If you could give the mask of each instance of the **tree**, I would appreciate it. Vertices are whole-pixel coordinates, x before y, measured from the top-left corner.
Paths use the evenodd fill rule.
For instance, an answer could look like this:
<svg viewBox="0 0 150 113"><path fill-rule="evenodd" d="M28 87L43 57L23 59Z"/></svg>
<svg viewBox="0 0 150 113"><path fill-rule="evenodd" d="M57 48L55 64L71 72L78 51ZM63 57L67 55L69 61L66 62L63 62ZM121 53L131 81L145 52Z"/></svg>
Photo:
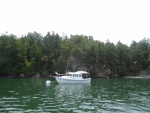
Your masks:
<svg viewBox="0 0 150 113"><path fill-rule="evenodd" d="M112 73L110 76L115 73L116 73L116 66L118 62L117 59L117 50L114 44L109 42L108 40L105 46L107 48L105 49L106 55L106 59L107 63L106 61L106 67L110 69Z"/></svg>
<svg viewBox="0 0 150 113"><path fill-rule="evenodd" d="M118 74L118 75L122 76L126 75L127 71L128 69L129 71L130 64L129 51L129 47L123 44L119 41L116 46L118 54L117 56L118 56L117 70Z"/></svg>
<svg viewBox="0 0 150 113"><path fill-rule="evenodd" d="M150 50L149 45L149 44L148 40L144 39L142 40L141 41L137 43L134 41L132 43L130 47L130 52L131 62L132 66L131 64L131 69L135 72L142 71L140 70L146 69L148 68L150 63L148 59L149 59Z"/></svg>

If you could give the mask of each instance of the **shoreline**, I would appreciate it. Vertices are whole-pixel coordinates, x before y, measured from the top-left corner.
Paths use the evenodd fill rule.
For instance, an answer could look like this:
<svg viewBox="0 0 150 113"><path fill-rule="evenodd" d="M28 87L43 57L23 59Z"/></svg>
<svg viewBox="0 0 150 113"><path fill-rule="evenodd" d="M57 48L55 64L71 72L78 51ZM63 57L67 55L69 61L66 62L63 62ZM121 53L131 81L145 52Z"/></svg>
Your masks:
<svg viewBox="0 0 150 113"><path fill-rule="evenodd" d="M134 79L138 78L136 79L145 78L150 78L150 75L139 75L135 76L126 76L122 78L136 78Z"/></svg>
<svg viewBox="0 0 150 113"><path fill-rule="evenodd" d="M145 78L150 79L150 75L140 75L134 76L136 75L133 76L129 75L131 76L118 77L111 77L114 78L127 78L140 79L147 79ZM50 76L46 77L26 77L12 76L0 76L0 78L53 78L53 76L49 77ZM104 78L108 79L109 77L93 77L91 78L97 79ZM110 79L111 79L112 78L110 78Z"/></svg>

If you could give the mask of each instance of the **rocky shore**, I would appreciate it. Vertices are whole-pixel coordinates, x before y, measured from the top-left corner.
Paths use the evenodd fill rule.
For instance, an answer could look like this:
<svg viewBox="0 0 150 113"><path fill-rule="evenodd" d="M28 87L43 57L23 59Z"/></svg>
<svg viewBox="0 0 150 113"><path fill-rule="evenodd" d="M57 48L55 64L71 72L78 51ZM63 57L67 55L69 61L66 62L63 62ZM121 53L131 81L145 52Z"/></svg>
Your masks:
<svg viewBox="0 0 150 113"><path fill-rule="evenodd" d="M150 69L145 69L147 70L144 70L139 73L133 73L135 74L131 73L127 76L123 77L126 78L150 78Z"/></svg>

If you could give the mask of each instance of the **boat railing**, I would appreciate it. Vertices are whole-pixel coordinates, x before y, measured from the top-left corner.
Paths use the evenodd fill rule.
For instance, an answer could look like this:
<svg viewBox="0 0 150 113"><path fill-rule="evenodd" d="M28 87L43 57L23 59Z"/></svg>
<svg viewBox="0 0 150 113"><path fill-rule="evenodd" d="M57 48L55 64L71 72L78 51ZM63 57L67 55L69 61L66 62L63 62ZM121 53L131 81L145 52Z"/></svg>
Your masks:
<svg viewBox="0 0 150 113"><path fill-rule="evenodd" d="M55 71L55 75L58 76L65 76L67 74L60 74L56 72Z"/></svg>

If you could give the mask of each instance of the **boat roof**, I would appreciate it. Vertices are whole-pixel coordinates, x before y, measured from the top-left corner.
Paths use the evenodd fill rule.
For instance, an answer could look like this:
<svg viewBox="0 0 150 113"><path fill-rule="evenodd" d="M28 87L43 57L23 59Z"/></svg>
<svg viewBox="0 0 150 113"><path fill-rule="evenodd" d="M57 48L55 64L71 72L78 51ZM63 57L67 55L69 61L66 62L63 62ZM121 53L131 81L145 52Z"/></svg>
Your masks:
<svg viewBox="0 0 150 113"><path fill-rule="evenodd" d="M67 74L90 74L88 72L84 71L79 71L75 72L67 72Z"/></svg>

